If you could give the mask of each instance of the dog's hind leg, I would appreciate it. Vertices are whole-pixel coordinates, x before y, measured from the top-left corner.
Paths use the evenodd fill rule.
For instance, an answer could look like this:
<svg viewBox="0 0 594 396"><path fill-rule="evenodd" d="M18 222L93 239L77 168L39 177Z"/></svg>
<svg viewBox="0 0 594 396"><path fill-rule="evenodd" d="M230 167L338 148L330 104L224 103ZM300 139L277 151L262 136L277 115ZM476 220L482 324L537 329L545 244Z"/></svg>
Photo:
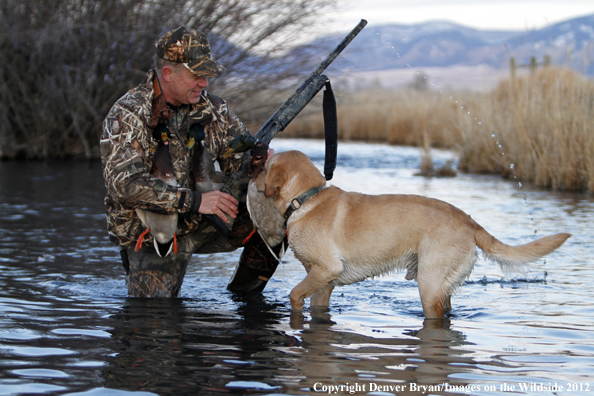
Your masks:
<svg viewBox="0 0 594 396"><path fill-rule="evenodd" d="M335 286L330 284L328 284L311 296L310 301L310 305L311 307L315 306L328 307L331 295L332 292Z"/></svg>
<svg viewBox="0 0 594 396"><path fill-rule="evenodd" d="M290 293L290 302L293 310L301 311L303 308L304 300L325 287L334 279L338 278L339 274L334 274L325 269L316 266L310 270L308 274ZM328 301L332 290L330 290L327 294Z"/></svg>
<svg viewBox="0 0 594 396"><path fill-rule="evenodd" d="M440 247L434 244L426 243L425 247L429 245L431 247L421 250L419 254L417 280L424 315L426 319L443 319L445 309L451 309L450 300L449 296L452 289L452 272L452 267L456 267L460 250L454 246L447 248Z"/></svg>
<svg viewBox="0 0 594 396"><path fill-rule="evenodd" d="M451 306L451 294L449 293L447 293L447 295L444 306L444 311L446 312L450 312L452 307Z"/></svg>
<svg viewBox="0 0 594 396"><path fill-rule="evenodd" d="M466 228L462 227L456 229L450 229L426 238L419 244L418 259L418 269L417 280L424 314L427 319L443 319L444 309L451 310L451 303L450 294L463 283L472 271L476 256L476 246L474 240Z"/></svg>
<svg viewBox="0 0 594 396"><path fill-rule="evenodd" d="M446 300L448 300L448 293L438 288L433 288L432 284L422 283L422 279L419 279L419 291L424 315L426 319L442 319L444 315L444 310L446 306Z"/></svg>

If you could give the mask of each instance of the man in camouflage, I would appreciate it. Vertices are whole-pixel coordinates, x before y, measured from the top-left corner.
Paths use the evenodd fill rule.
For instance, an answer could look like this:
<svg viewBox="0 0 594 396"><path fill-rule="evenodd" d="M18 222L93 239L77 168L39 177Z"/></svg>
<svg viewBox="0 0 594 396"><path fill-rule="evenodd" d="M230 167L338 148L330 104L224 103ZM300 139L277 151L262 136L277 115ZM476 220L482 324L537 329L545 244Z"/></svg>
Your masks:
<svg viewBox="0 0 594 396"><path fill-rule="evenodd" d="M203 33L187 27L181 27L163 35L156 45L155 69L148 72L143 82L127 93L114 104L104 121L100 144L103 169L107 192L106 199L108 232L111 240L119 245L130 295L142 297L174 297L178 295L192 253L209 253L233 251L241 246L242 240L251 232L252 224L244 205L230 195L217 190L198 191L195 182L195 173L214 175L214 161L218 162L222 172L228 175L240 168L242 153L226 159L222 155L231 140L241 134L249 134L245 126L227 106L225 101L203 90L209 85L207 79L218 76L226 70L211 56L208 40ZM234 291L261 291L273 273L278 263L256 234L244 247L238 266L227 289ZM146 228L137 214L137 209L162 214L178 213L176 233L177 252L163 257L156 253L150 234L143 242L139 238ZM152 174L157 147L164 142L170 156L176 185L171 185ZM230 234L226 236L218 230L208 218L229 223L228 217L234 219ZM192 157L196 155L203 156L208 169L197 169ZM192 132L197 130L203 133L198 137Z"/></svg>

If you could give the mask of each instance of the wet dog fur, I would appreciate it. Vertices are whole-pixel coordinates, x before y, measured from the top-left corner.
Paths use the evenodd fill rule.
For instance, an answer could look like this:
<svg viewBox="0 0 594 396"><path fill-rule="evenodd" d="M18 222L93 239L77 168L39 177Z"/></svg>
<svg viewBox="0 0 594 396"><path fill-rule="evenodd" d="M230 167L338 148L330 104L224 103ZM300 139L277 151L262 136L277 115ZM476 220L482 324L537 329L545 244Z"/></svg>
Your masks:
<svg viewBox="0 0 594 396"><path fill-rule="evenodd" d="M406 278L417 281L425 318L443 318L444 310L450 309L450 296L471 273L476 259L476 247L481 248L487 257L500 264L503 270L511 272L521 271L531 263L561 246L571 235L566 233L551 235L520 246L510 246L499 241L461 210L443 201L416 195L369 195L346 191L334 186L327 186L324 177L305 154L297 151L288 151L273 155L257 179L258 190L274 200L274 206L284 214L292 200L315 186L324 188L308 200L288 218L287 225L289 244L296 257L305 267L308 275L289 293L292 310L299 311L303 309L305 299L311 296L310 305L327 307L334 287L353 283L398 270L407 270Z"/></svg>

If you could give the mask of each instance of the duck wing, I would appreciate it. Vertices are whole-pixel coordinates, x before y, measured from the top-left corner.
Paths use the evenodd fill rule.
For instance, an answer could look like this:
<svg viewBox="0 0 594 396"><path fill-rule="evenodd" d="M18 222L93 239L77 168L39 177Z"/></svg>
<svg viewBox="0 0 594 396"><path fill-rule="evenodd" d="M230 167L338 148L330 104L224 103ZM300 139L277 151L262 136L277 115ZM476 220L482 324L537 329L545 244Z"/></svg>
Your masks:
<svg viewBox="0 0 594 396"><path fill-rule="evenodd" d="M203 140L195 144L192 155L191 162L191 177L194 183L194 189L202 193L220 189L228 182L229 177L226 173L216 170L214 161L204 144Z"/></svg>
<svg viewBox="0 0 594 396"><path fill-rule="evenodd" d="M285 252L287 247L286 236L285 220L281 213L275 208L272 197L266 198L264 194L258 191L255 181L250 181L248 185L247 198L247 208L255 228L261 236L270 251L276 259L280 261ZM278 255L274 252L279 250L279 245L281 245Z"/></svg>

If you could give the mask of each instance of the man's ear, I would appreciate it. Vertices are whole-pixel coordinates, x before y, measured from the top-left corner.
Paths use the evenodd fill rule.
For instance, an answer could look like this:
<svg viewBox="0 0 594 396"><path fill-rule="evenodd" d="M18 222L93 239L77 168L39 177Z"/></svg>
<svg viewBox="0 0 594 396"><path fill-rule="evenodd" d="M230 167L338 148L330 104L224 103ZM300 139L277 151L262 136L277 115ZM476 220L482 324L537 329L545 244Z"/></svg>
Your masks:
<svg viewBox="0 0 594 396"><path fill-rule="evenodd" d="M163 80L169 83L170 82L172 81L173 75L175 72L171 66L164 66L162 72Z"/></svg>
<svg viewBox="0 0 594 396"><path fill-rule="evenodd" d="M272 166L267 173L265 183L265 197L267 198L278 192L277 191L285 184L287 177L286 172L285 172L277 167Z"/></svg>

